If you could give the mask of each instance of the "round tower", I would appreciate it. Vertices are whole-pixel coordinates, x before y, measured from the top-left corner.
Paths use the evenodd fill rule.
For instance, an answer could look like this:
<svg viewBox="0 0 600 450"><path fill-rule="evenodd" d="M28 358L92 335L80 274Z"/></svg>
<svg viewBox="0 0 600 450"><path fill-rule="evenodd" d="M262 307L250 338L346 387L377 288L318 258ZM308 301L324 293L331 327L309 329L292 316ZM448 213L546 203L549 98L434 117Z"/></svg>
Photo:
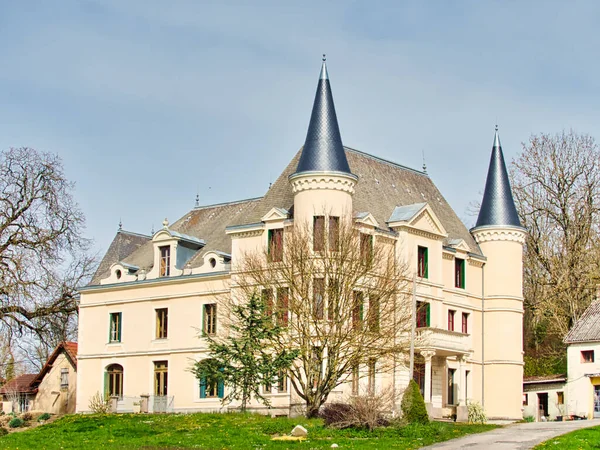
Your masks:
<svg viewBox="0 0 600 450"><path fill-rule="evenodd" d="M476 225L471 231L487 260L484 266L482 302L483 314L482 320L483 400L485 409L489 418L501 418L522 419L523 346L522 330L523 318L523 247L525 240L525 230L521 225L514 202L498 133L497 126L483 199Z"/></svg>
<svg viewBox="0 0 600 450"><path fill-rule="evenodd" d="M306 139L296 171L289 178L294 194L294 221L298 224L305 224L311 229L315 217L326 216L336 216L348 221L352 216L352 197L354 193L354 187L358 178L351 173L342 142L332 95L325 58L324 56Z"/></svg>

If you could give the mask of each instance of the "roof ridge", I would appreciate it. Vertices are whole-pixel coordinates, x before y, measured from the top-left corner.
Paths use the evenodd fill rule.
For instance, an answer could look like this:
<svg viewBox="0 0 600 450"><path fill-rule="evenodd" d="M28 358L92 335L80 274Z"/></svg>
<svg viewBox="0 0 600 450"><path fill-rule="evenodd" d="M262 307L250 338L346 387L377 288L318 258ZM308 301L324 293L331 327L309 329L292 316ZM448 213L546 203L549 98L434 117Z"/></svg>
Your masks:
<svg viewBox="0 0 600 450"><path fill-rule="evenodd" d="M263 198L265 196L259 196L261 197L256 197L226 202L216 203L215 204L198 206L194 207L193 210L198 210L216 207L230 205L247 202L259 200Z"/></svg>
<svg viewBox="0 0 600 450"><path fill-rule="evenodd" d="M344 149L361 155L366 156L374 160L388 164L397 167L408 170L423 176L429 177L427 173L392 161L379 157L351 147L344 145Z"/></svg>
<svg viewBox="0 0 600 450"><path fill-rule="evenodd" d="M152 237L153 236L143 234L141 233L133 232L124 230L120 229L122 230L118 230L117 233L122 233L146 238L151 239Z"/></svg>

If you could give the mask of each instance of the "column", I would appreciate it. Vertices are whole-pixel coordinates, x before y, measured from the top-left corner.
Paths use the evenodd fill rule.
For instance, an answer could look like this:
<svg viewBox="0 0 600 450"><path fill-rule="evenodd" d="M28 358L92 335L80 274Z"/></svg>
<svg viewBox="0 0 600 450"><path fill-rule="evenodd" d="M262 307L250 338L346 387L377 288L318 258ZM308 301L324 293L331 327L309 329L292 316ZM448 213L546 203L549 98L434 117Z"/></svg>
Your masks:
<svg viewBox="0 0 600 450"><path fill-rule="evenodd" d="M424 394L424 400L426 404L431 402L431 394L432 358L435 354L435 351L430 350L426 350L420 352L423 357L425 361Z"/></svg>

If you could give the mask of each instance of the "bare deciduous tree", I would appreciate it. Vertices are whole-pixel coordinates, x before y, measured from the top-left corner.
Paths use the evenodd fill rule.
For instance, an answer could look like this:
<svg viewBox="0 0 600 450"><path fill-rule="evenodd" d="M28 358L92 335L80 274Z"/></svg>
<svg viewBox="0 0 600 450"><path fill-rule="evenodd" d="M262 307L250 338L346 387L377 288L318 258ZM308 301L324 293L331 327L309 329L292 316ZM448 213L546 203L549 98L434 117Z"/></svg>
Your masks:
<svg viewBox="0 0 600 450"><path fill-rule="evenodd" d="M408 353L411 324L410 303L407 299L407 269L395 258L395 241L382 232L374 236L360 232L349 222L340 217L340 221L330 219L327 233L324 226L318 228L313 236L312 227L296 224L286 227L283 237L274 236L266 252L246 253L237 264L233 280L238 299L247 298L256 292L261 293L272 307L274 318L288 330L279 336L276 348L298 350L299 356L290 367L289 376L294 390L305 403L307 416L314 417L335 388L357 376L356 369L361 367L360 375L373 378L375 374L390 370L393 365L403 363Z"/></svg>
<svg viewBox="0 0 600 450"><path fill-rule="evenodd" d="M512 164L512 184L515 200L523 225L528 231L524 260L525 340L533 348L559 346L564 336L594 298L599 268L598 250L600 199L600 150L592 137L571 132L554 135L544 134L532 136L528 143L523 143L523 151Z"/></svg>
<svg viewBox="0 0 600 450"><path fill-rule="evenodd" d="M82 236L85 218L72 196L73 184L66 179L60 158L49 153L38 152L29 148L19 148L0 152L0 328L3 333L14 335L33 334L46 345L52 346L58 341L66 339L73 329L73 318L77 313L76 289L92 272L95 266L95 259L85 254L89 244Z"/></svg>

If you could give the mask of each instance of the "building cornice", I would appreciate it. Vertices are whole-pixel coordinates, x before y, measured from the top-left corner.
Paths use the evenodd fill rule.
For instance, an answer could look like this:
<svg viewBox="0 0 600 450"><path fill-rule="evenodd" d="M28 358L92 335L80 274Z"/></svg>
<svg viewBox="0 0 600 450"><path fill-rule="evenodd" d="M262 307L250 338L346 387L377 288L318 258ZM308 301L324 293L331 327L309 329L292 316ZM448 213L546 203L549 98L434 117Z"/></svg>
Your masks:
<svg viewBox="0 0 600 450"><path fill-rule="evenodd" d="M493 227L479 227L471 229L471 232L478 244L493 241L504 241L517 242L521 244L525 244L526 230L520 227Z"/></svg>
<svg viewBox="0 0 600 450"><path fill-rule="evenodd" d="M295 174L288 177L292 187L293 194L308 190L336 190L354 194L354 188L358 179L355 175L338 172L304 172Z"/></svg>

